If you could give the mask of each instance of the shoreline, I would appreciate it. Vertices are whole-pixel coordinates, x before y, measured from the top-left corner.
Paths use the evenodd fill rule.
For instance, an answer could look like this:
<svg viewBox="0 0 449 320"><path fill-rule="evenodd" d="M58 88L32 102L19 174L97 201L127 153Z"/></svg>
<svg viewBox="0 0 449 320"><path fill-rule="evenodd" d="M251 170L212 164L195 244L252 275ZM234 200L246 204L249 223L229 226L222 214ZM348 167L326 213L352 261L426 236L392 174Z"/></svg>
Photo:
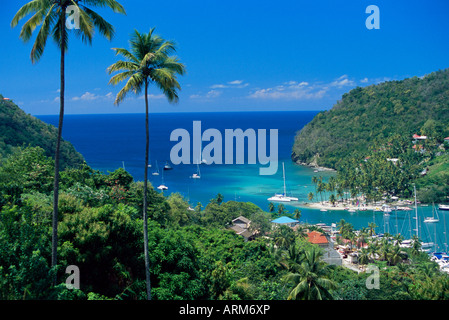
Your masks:
<svg viewBox="0 0 449 320"><path fill-rule="evenodd" d="M388 204L384 203L368 204L369 205L362 204L356 205L345 203L340 202L333 205L328 201L324 201L323 203L319 202L312 202L308 203L306 202L294 205L296 207L312 209L320 210L337 211L347 211L351 210L360 211L382 211L382 206L387 205L391 207L402 207L402 210L409 210L407 209L413 210L413 205L406 200L399 200L401 201L396 201Z"/></svg>
<svg viewBox="0 0 449 320"><path fill-rule="evenodd" d="M337 170L330 168L320 166L310 163L306 163L299 161L294 161L295 164L298 165L306 167L317 170L319 172L337 172Z"/></svg>

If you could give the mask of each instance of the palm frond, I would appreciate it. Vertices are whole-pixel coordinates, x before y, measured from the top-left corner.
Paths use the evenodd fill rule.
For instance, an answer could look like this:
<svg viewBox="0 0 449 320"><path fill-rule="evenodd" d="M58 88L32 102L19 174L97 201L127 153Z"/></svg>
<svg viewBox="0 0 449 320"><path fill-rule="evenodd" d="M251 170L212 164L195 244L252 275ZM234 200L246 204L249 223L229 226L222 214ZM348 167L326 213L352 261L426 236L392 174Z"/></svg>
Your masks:
<svg viewBox="0 0 449 320"><path fill-rule="evenodd" d="M84 6L80 6L86 13L90 18L93 24L106 39L110 40L114 37L115 33L115 30L113 26L104 19L98 14L92 10Z"/></svg>
<svg viewBox="0 0 449 320"><path fill-rule="evenodd" d="M123 6L118 2L114 0L82 0L78 1L81 2L87 5L93 7L98 7L103 8L108 7L114 11L112 12L124 14L126 15L126 12Z"/></svg>
<svg viewBox="0 0 449 320"><path fill-rule="evenodd" d="M15 15L12 20L11 25L13 28L17 26L20 20L21 20L28 15L32 13L35 13L50 6L52 4L51 1L47 0L34 0L22 6Z"/></svg>
<svg viewBox="0 0 449 320"><path fill-rule="evenodd" d="M75 29L75 35L80 38L85 43L92 44L92 41L94 33L94 24L91 18L86 12L86 11L81 8L75 0L71 0L72 5L76 7L78 11L79 15L79 23L78 28Z"/></svg>
<svg viewBox="0 0 449 320"><path fill-rule="evenodd" d="M112 85L116 85L121 82L131 77L134 73L134 71L124 71L126 72L122 72L115 75L109 80L109 84Z"/></svg>
<svg viewBox="0 0 449 320"><path fill-rule="evenodd" d="M45 14L43 11L44 10L40 10L37 12L26 22L25 23L22 28L19 36L24 42L28 42L32 35L32 34L37 27L41 24Z"/></svg>
<svg viewBox="0 0 449 320"><path fill-rule="evenodd" d="M108 73L111 74L118 71L123 71L123 70L135 72L139 70L139 65L133 62L129 61L119 61L107 68Z"/></svg>
<svg viewBox="0 0 449 320"><path fill-rule="evenodd" d="M121 55L127 59L137 64L140 64L140 61L129 51L123 48L112 48L112 50L114 50L116 54L116 56L119 55Z"/></svg>
<svg viewBox="0 0 449 320"><path fill-rule="evenodd" d="M37 36L30 54L32 62L33 64L40 60L41 56L43 55L47 40L50 33L50 29L54 22L56 18L56 14L53 9L54 5L48 12L43 21L41 27Z"/></svg>
<svg viewBox="0 0 449 320"><path fill-rule="evenodd" d="M127 83L126 84L120 91L117 95L114 104L118 105L124 100L126 96L129 92L134 92L137 96L143 89L143 87L145 83L145 79L139 73L135 73L129 78Z"/></svg>

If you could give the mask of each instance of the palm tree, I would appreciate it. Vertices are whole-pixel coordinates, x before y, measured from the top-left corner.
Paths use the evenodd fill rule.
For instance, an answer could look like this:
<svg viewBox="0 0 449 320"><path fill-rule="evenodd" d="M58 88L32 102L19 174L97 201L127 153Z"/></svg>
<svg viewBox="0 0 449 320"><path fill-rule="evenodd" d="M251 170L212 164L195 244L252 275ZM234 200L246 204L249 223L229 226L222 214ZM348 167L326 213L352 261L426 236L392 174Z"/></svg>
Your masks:
<svg viewBox="0 0 449 320"><path fill-rule="evenodd" d="M370 241L368 245L368 249L367 249L369 253L372 258L372 259L376 259L376 257L379 253L380 247L378 241Z"/></svg>
<svg viewBox="0 0 449 320"><path fill-rule="evenodd" d="M414 235L413 237L412 235L412 246L410 251L412 255L417 256L420 254L422 245L420 240L418 236Z"/></svg>
<svg viewBox="0 0 449 320"><path fill-rule="evenodd" d="M30 14L33 14L31 18L23 24L20 34L20 38L27 43L31 38L34 31L41 26L35 40L30 56L33 64L38 62L43 55L47 40L51 36L60 51L60 106L58 130L55 153L53 206L52 229L52 267L55 267L57 263L57 243L59 188L60 150L63 124L65 101L65 54L68 49L69 35L69 31L66 26L66 11L71 6L77 10L79 14L79 20L74 34L80 38L85 43L91 44L96 27L102 35L110 41L113 37L115 32L113 26L106 21L98 14L88 7L108 7L117 13L126 14L123 6L114 0L61 0L57 1L43 0L35 0L29 2L21 7L15 15L11 23L11 27L16 27L20 21Z"/></svg>
<svg viewBox="0 0 449 320"><path fill-rule="evenodd" d="M371 237L376 234L375 232L375 228L377 228L377 225L373 222L371 223L369 223L368 226L368 233L370 237L371 235Z"/></svg>
<svg viewBox="0 0 449 320"><path fill-rule="evenodd" d="M358 262L363 265L365 265L369 263L370 259L370 253L368 249L362 248L359 251Z"/></svg>
<svg viewBox="0 0 449 320"><path fill-rule="evenodd" d="M286 213L285 207L282 203L278 205L278 215L281 216L285 213Z"/></svg>
<svg viewBox="0 0 449 320"><path fill-rule="evenodd" d="M275 206L271 201L268 206L270 214L271 213L273 213L275 209Z"/></svg>
<svg viewBox="0 0 449 320"><path fill-rule="evenodd" d="M289 247L295 240L295 235L292 229L284 225L282 225L276 229L274 233L273 238L275 245L281 248L285 249Z"/></svg>
<svg viewBox="0 0 449 320"><path fill-rule="evenodd" d="M301 210L297 209L295 209L293 213L294 217L294 219L299 220L301 216Z"/></svg>
<svg viewBox="0 0 449 320"><path fill-rule="evenodd" d="M286 281L293 283L293 287L288 296L288 300L313 300L334 299L329 291L336 288L335 283L327 277L330 266L321 261L320 258L322 254L318 248L312 247L306 251L305 251L302 263L297 267L298 271L294 273L290 273L285 277Z"/></svg>
<svg viewBox="0 0 449 320"><path fill-rule="evenodd" d="M335 204L337 200L334 194L332 193L329 198L329 202L333 205L331 206L335 206Z"/></svg>
<svg viewBox="0 0 449 320"><path fill-rule="evenodd" d="M224 198L222 194L220 193L218 193L216 199L217 204L218 204L220 205L223 201Z"/></svg>
<svg viewBox="0 0 449 320"><path fill-rule="evenodd" d="M151 288L149 266L147 211L148 172L149 144L149 116L148 93L149 85L153 84L160 89L167 98L170 103L175 103L179 100L177 90L181 89L176 76L185 74L185 66L174 56L170 55L176 51L175 44L171 41L167 41L159 36L154 34L154 27L146 34L142 34L135 30L131 37L130 44L131 50L120 48L113 48L117 55L121 55L125 60L118 61L112 65L107 69L109 73L119 72L110 79L109 84L116 85L120 82L127 80L126 84L119 92L116 97L115 104L118 105L123 101L128 93L133 92L138 95L144 90L146 121L146 141L144 175L143 216L145 267L147 287L147 298L151 301Z"/></svg>
<svg viewBox="0 0 449 320"><path fill-rule="evenodd" d="M403 260L403 257L400 246L395 244L388 254L388 264L391 265L396 265Z"/></svg>
<svg viewBox="0 0 449 320"><path fill-rule="evenodd" d="M314 199L314 195L311 191L308 195L308 200L311 201Z"/></svg>

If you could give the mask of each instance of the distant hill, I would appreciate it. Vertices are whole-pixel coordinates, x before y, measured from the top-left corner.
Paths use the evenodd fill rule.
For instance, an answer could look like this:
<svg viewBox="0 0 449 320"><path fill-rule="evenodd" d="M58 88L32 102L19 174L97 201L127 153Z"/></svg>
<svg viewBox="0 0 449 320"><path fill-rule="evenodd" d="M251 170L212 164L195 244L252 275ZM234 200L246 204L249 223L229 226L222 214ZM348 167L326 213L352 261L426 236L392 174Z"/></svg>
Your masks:
<svg viewBox="0 0 449 320"><path fill-rule="evenodd" d="M54 159L57 135L57 128L47 124L32 116L27 114L11 101L0 95L0 157L3 158L9 155L17 147L26 146L39 146L45 150L46 155ZM75 150L74 146L70 142L62 141L61 146L61 168L74 167L84 162L83 156Z"/></svg>
<svg viewBox="0 0 449 320"><path fill-rule="evenodd" d="M449 68L441 71L434 72L422 78L415 77L399 81L391 81L363 88L358 87L343 95L342 99L335 104L331 110L320 113L296 135L291 157L296 163L312 164L336 169L355 152L363 154L367 152L372 142L399 134L403 137L412 137L414 133L432 136L438 142L442 142L445 137L449 136Z"/></svg>

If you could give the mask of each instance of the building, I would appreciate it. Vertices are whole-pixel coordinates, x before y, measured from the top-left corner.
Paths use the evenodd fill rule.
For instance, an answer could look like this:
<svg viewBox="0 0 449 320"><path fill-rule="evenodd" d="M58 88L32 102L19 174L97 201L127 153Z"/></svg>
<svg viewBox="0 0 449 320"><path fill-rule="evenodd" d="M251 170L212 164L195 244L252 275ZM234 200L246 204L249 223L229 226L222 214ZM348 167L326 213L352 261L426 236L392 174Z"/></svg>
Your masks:
<svg viewBox="0 0 449 320"><path fill-rule="evenodd" d="M299 224L299 221L285 216L283 216L271 221L272 222L274 226L278 226L285 225L292 228L298 224Z"/></svg>
<svg viewBox="0 0 449 320"><path fill-rule="evenodd" d="M413 136L414 141L415 140L426 140L427 138L427 136L422 136L415 134Z"/></svg>
<svg viewBox="0 0 449 320"><path fill-rule="evenodd" d="M326 235L320 232L316 231L312 231L307 233L307 239L310 243L318 245L323 251L323 261L329 264L334 265L342 265L342 258L338 252L333 248L333 243L331 243Z"/></svg>
<svg viewBox="0 0 449 320"><path fill-rule="evenodd" d="M230 229L237 233L236 234L240 235L245 238L246 241L251 240L253 240L255 236L257 233L257 231L252 231L248 228L250 228L251 221L245 217L241 216L239 216L239 217L233 220L232 221L233 225L228 229Z"/></svg>
<svg viewBox="0 0 449 320"><path fill-rule="evenodd" d="M307 239L310 243L319 245L320 246L328 246L329 242L326 236L323 234L317 231L312 231L308 233L307 234Z"/></svg>

